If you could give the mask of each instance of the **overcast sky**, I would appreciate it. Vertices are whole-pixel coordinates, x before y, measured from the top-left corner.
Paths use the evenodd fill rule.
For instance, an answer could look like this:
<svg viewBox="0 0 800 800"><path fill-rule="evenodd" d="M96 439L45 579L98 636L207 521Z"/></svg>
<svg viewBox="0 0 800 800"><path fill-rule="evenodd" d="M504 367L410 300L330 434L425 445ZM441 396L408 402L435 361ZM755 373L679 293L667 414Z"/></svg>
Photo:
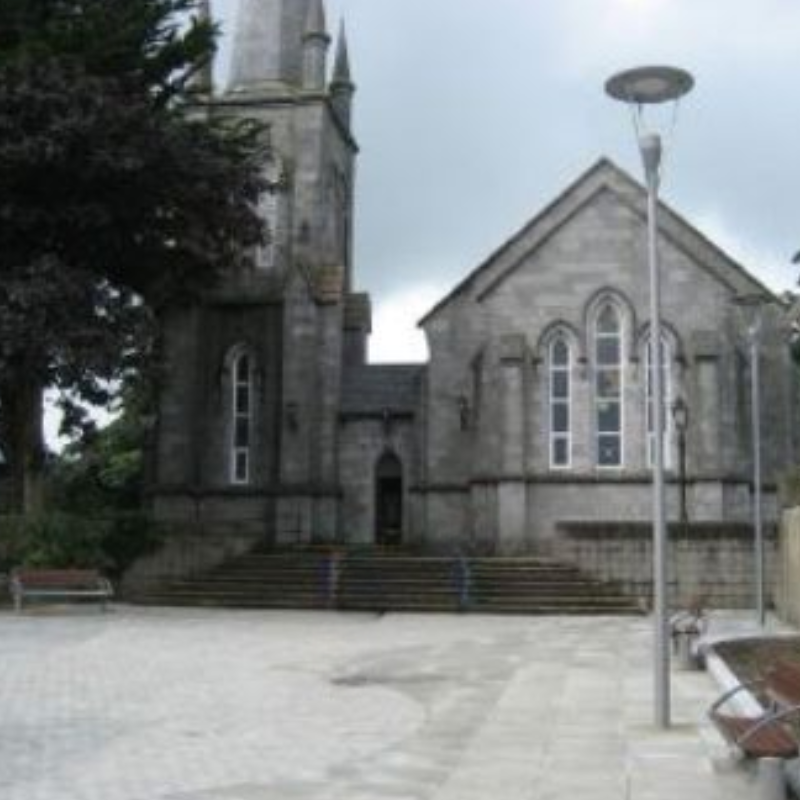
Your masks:
<svg viewBox="0 0 800 800"><path fill-rule="evenodd" d="M628 114L603 94L604 79L620 69L656 62L678 65L694 73L697 88L683 103L665 174L663 198L776 291L794 287L797 270L789 261L800 245L800 49L800 4L795 0L327 0L328 24L333 31L345 17L354 77L357 84L354 124L361 150L356 191L356 274L359 288L371 292L376 311L372 358L391 361L424 358L424 349L414 332L417 319L442 295L603 154L639 178L641 172ZM215 0L214 10L227 34L218 70L224 80L237 0Z"/></svg>

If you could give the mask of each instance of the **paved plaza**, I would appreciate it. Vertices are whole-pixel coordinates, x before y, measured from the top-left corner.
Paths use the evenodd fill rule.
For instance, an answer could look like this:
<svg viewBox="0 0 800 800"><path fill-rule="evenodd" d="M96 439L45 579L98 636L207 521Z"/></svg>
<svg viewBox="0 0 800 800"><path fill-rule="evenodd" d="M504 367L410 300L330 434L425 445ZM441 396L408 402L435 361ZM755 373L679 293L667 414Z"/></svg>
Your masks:
<svg viewBox="0 0 800 800"><path fill-rule="evenodd" d="M650 623L639 618L603 618L374 615L117 608L104 615L92 608L34 610L20 615L0 611L0 799L7 800L567 800L739 799L754 796L749 777L739 766L715 771L709 756L709 732L699 723L717 688L704 672L674 672L673 730L661 733L652 727Z"/></svg>

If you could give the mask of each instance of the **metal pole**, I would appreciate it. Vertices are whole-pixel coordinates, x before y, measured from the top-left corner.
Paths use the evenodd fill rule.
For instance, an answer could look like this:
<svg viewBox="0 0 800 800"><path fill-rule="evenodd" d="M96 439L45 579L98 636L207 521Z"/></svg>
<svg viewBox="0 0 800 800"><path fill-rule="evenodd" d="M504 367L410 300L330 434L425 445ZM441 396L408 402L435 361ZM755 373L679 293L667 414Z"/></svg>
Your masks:
<svg viewBox="0 0 800 800"><path fill-rule="evenodd" d="M640 138L640 148L645 168L648 193L648 252L650 292L652 395L652 412L654 439L653 487L653 566L654 624L654 673L655 725L666 730L670 725L669 640L667 594L667 551L664 494L664 420L660 305L660 286L657 244L657 213L661 143L659 135L649 134Z"/></svg>
<svg viewBox="0 0 800 800"><path fill-rule="evenodd" d="M755 579L756 605L758 624L763 627L765 622L764 559L762 516L761 442L760 407L760 358L759 351L760 319L753 324L751 331L751 354L753 465L754 498L753 502L755 561Z"/></svg>

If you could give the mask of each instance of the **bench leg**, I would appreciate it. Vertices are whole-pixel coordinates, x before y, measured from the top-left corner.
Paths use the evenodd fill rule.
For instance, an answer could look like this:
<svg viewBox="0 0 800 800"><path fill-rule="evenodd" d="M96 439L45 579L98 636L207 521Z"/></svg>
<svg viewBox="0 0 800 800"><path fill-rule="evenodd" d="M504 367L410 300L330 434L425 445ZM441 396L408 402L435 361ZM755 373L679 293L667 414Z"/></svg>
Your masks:
<svg viewBox="0 0 800 800"><path fill-rule="evenodd" d="M783 760L779 758L766 758L758 759L756 777L756 794L757 800L787 800L786 787L783 766Z"/></svg>

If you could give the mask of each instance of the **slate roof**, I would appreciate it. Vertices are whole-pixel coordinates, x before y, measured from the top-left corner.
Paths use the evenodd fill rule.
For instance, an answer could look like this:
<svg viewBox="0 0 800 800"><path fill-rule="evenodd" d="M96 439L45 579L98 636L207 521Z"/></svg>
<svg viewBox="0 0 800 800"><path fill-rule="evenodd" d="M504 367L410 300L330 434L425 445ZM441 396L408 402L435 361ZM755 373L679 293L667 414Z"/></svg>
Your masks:
<svg viewBox="0 0 800 800"><path fill-rule="evenodd" d="M415 412L418 406L421 381L425 368L424 364L391 364L387 365L370 365L346 369L343 376L341 409L343 414L381 414L385 411L411 413Z"/></svg>

